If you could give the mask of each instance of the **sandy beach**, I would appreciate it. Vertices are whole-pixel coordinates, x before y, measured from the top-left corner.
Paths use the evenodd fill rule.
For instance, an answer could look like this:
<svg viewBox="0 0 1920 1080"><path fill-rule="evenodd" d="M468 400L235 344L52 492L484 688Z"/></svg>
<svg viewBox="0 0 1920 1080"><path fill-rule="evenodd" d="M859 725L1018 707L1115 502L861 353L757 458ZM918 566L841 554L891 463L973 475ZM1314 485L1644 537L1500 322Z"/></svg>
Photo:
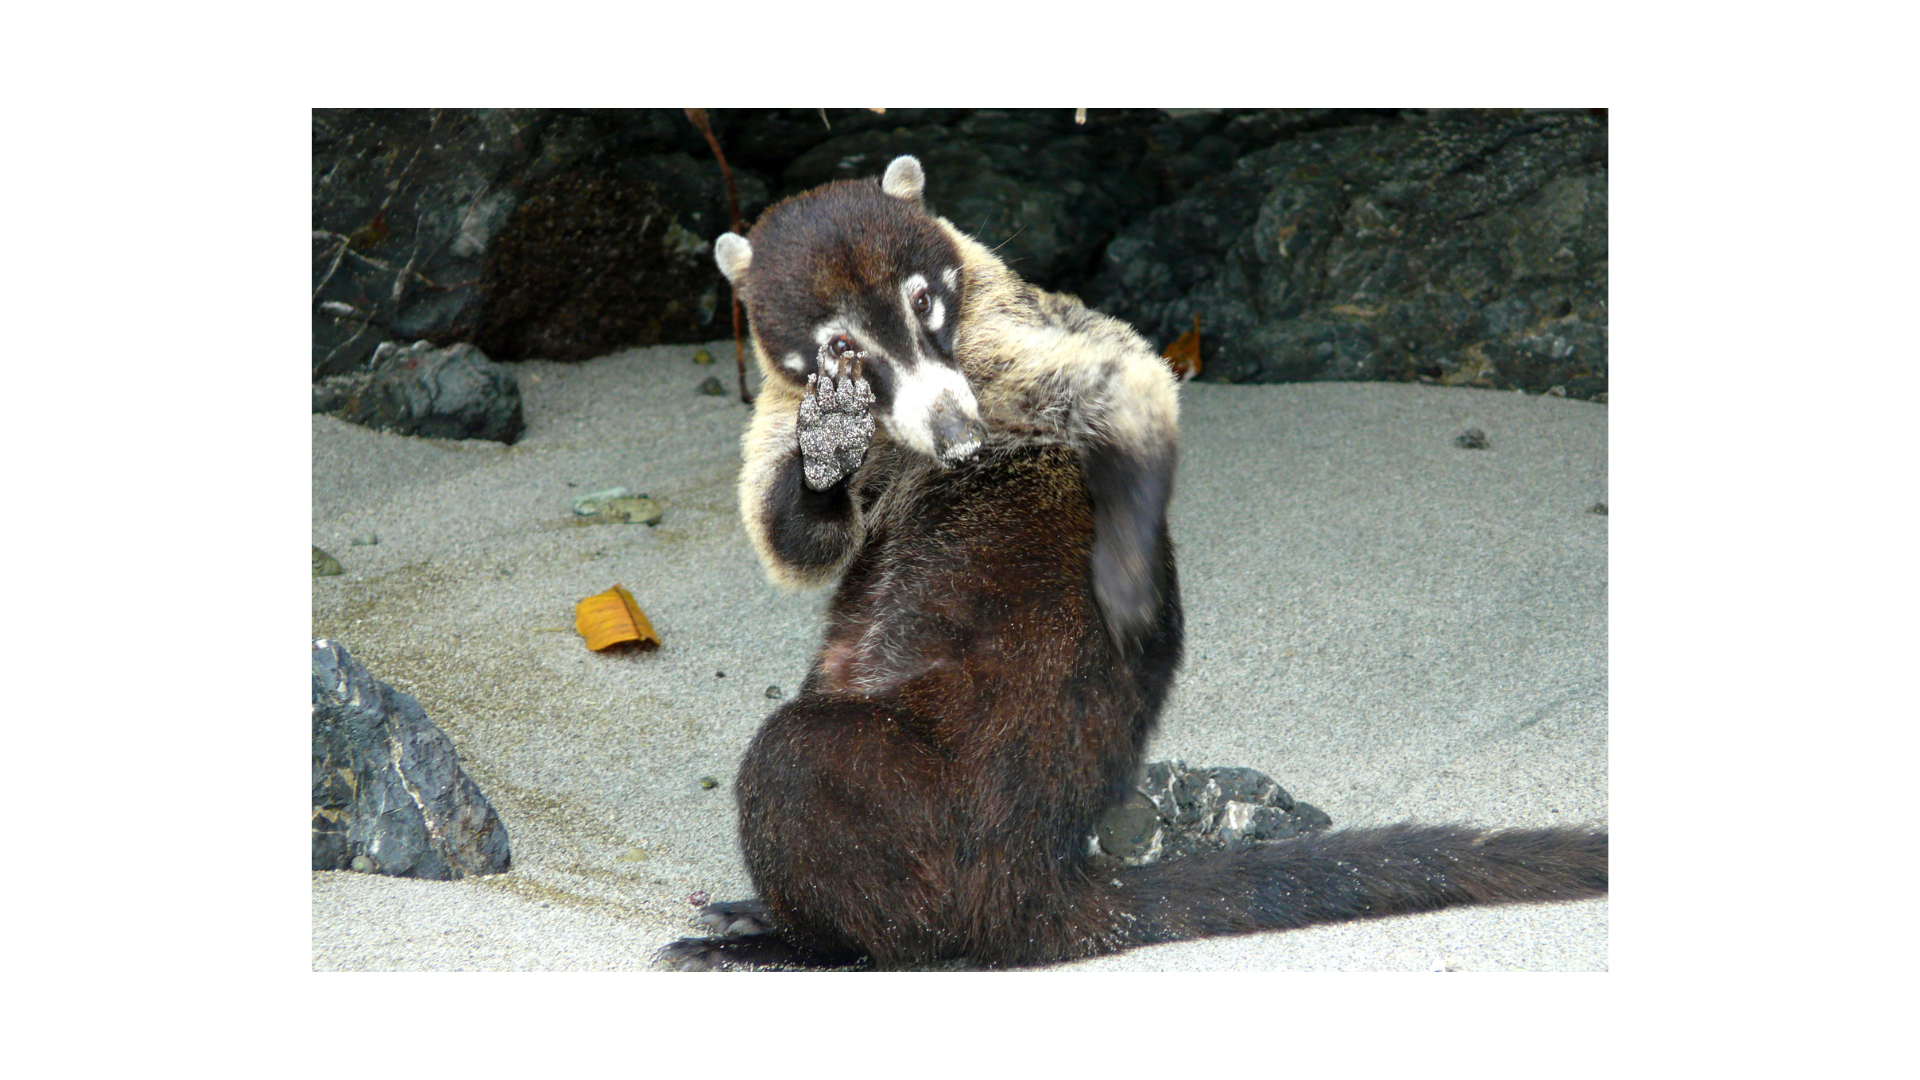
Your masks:
<svg viewBox="0 0 1920 1080"><path fill-rule="evenodd" d="M684 933L695 891L730 900L751 892L735 846L731 772L762 717L797 685L817 642L825 592L783 593L767 583L737 520L734 486L746 406L695 390L711 374L732 387L732 342L708 346L719 364L695 365L693 345L630 350L582 364L519 364L528 430L517 445L411 439L312 417L312 541L343 563L344 575L313 580L313 637L337 640L381 679L417 697L510 830L514 867L508 874L441 883L338 872L312 874L312 967L317 970L649 970L652 950ZM1188 385L1182 389L1182 459L1171 516L1188 619L1188 657L1149 758L1258 768L1344 826L1414 819L1500 826L1607 821L1608 807L1607 525L1607 406L1558 398L1407 384ZM1443 913L1162 946L1063 965L1062 970L1604 970L1609 966L1606 900ZM652 653L592 654L573 630L573 603L618 583L628 587L663 639ZM666 512L659 526L576 523L573 499L615 485L651 495ZM1485 432L1486 449L1462 449L1455 438L1472 427Z"/></svg>

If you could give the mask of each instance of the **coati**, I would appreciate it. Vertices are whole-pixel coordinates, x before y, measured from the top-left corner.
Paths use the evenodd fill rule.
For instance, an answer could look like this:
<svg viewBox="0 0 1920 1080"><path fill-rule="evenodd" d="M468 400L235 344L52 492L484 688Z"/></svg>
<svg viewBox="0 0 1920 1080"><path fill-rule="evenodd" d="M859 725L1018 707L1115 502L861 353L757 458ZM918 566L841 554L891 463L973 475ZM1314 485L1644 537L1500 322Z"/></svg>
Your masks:
<svg viewBox="0 0 1920 1080"><path fill-rule="evenodd" d="M741 845L759 900L708 905L695 922L714 935L671 943L658 959L675 968L1015 966L1048 963L1154 943L1473 904L1593 897L1607 892L1607 833L1587 828L1484 830L1410 825L1337 831L1109 872L1090 867L1085 843L1097 815L1124 795L1182 658L1182 608L1166 517L1177 454L1177 385L1155 350L1125 324L1026 284L983 246L924 208L921 164L900 156L879 180L834 181L771 206L747 236L718 239L715 257L744 302L764 382L744 444L739 504L753 545L776 583L837 583L822 645L798 694L767 718L742 760L735 784Z"/></svg>

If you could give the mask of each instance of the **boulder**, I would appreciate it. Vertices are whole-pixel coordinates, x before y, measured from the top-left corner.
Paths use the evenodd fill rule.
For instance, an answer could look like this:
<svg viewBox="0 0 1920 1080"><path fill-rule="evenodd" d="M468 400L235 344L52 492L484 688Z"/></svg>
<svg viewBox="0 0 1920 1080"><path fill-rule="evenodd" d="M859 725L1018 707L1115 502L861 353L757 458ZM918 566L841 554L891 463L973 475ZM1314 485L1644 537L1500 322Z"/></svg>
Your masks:
<svg viewBox="0 0 1920 1080"><path fill-rule="evenodd" d="M516 375L470 344L457 344L439 350L423 339L404 349L388 341L375 352L372 371L327 377L314 385L312 393L313 412L333 415L353 423L402 434L455 439L489 439L512 444L525 429L522 401Z"/></svg>

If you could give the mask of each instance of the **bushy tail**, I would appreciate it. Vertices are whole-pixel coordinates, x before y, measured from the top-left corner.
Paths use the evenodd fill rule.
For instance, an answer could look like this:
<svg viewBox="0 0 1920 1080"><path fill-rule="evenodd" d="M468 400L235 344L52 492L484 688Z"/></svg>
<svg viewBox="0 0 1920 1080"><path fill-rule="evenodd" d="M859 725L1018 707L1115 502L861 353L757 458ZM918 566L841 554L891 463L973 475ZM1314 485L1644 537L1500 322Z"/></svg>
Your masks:
<svg viewBox="0 0 1920 1080"><path fill-rule="evenodd" d="M1133 945L1264 930L1275 930L1466 905L1578 899L1606 895L1608 884L1608 834L1602 830L1578 827L1487 831L1457 826L1396 825L1379 828L1339 830L1280 842L1241 846L1125 871L1118 875L1119 908L1132 918L1126 933Z"/></svg>

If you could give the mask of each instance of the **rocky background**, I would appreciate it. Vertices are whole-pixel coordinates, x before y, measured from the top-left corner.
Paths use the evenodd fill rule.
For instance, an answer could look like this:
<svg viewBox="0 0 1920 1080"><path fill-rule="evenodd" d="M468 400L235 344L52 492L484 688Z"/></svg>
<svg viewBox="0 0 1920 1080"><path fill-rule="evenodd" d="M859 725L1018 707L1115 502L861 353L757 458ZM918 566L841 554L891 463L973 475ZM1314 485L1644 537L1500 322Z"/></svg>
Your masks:
<svg viewBox="0 0 1920 1080"><path fill-rule="evenodd" d="M1132 322L1162 347L1200 322L1204 381L1400 380L1511 389L1604 401L1607 388L1607 124L1604 110L1093 110L1077 125L1072 110L799 110L710 110L710 126L733 174L740 216L748 224L772 201L833 178L877 175L895 154L916 153L927 168L929 206L993 247L1028 279ZM313 378L357 377L316 391L316 404L376 396L368 377L421 361L415 343L475 345L490 361L587 359L627 346L716 340L733 334L729 288L711 260L711 239L731 225L726 185L705 137L683 110L445 110L315 110L313 114Z"/></svg>

